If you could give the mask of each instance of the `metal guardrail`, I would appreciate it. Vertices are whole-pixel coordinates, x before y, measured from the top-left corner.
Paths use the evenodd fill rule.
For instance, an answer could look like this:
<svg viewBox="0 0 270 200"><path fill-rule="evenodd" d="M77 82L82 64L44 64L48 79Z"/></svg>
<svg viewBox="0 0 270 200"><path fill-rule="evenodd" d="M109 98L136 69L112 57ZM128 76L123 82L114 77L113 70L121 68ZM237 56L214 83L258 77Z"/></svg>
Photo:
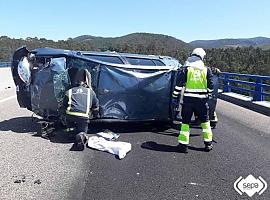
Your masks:
<svg viewBox="0 0 270 200"><path fill-rule="evenodd" d="M231 92L232 90L237 92L244 93L242 92L248 93L250 97L251 96L253 97L253 101L264 101L264 100L266 96L270 97L270 76L265 76L255 75L245 74L231 73L223 72L219 78L219 79L223 86L223 92Z"/></svg>
<svg viewBox="0 0 270 200"><path fill-rule="evenodd" d="M10 67L11 66L11 62L0 62L0 68L5 67Z"/></svg>

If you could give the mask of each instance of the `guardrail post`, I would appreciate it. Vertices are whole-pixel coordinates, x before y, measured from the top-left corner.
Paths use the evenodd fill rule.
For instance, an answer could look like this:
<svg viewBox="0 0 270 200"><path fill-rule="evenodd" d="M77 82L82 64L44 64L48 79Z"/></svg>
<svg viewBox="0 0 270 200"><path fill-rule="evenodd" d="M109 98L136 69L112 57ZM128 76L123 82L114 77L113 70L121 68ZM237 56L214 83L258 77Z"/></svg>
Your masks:
<svg viewBox="0 0 270 200"><path fill-rule="evenodd" d="M264 99L263 93L262 80L261 78L256 78L256 82L255 89L253 97L253 101L263 101Z"/></svg>
<svg viewBox="0 0 270 200"><path fill-rule="evenodd" d="M231 92L231 90L229 80L229 74L224 73L224 80L223 84L224 82L224 87L223 92Z"/></svg>

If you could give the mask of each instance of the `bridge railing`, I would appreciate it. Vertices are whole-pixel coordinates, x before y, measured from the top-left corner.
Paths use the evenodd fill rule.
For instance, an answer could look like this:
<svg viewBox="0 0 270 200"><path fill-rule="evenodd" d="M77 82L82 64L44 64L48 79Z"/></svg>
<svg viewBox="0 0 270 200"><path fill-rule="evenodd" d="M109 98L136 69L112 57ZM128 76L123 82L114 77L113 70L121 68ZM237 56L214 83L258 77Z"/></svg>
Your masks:
<svg viewBox="0 0 270 200"><path fill-rule="evenodd" d="M10 67L11 66L11 62L0 62L0 68L3 67Z"/></svg>
<svg viewBox="0 0 270 200"><path fill-rule="evenodd" d="M242 94L244 93L248 93L253 99L253 101L264 101L266 97L270 97L270 76L265 76L255 75L245 74L231 73L223 72L219 78L221 85L223 85L223 92L233 92Z"/></svg>

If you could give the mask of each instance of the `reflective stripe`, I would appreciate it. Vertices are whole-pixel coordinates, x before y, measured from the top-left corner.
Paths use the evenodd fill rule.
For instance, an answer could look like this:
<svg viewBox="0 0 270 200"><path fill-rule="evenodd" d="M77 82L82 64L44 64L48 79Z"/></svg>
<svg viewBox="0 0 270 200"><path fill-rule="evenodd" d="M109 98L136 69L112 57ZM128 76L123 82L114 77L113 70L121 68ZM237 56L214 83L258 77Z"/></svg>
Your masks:
<svg viewBox="0 0 270 200"><path fill-rule="evenodd" d="M212 132L211 129L203 129L202 131L203 133L207 133Z"/></svg>
<svg viewBox="0 0 270 200"><path fill-rule="evenodd" d="M172 96L173 98L177 98L178 96L173 94Z"/></svg>
<svg viewBox="0 0 270 200"><path fill-rule="evenodd" d="M207 89L209 93L210 91L210 93L214 91L213 89Z"/></svg>
<svg viewBox="0 0 270 200"><path fill-rule="evenodd" d="M72 98L71 99L72 94L72 90L70 89L68 92L68 106L67 111L70 111L71 110Z"/></svg>
<svg viewBox="0 0 270 200"><path fill-rule="evenodd" d="M190 97L203 98L207 98L208 96L208 94L198 94L188 93L184 93L184 96Z"/></svg>
<svg viewBox="0 0 270 200"><path fill-rule="evenodd" d="M210 124L210 122L208 120L207 122L201 123L202 130L203 129L211 129Z"/></svg>
<svg viewBox="0 0 270 200"><path fill-rule="evenodd" d="M182 87L176 86L175 85L175 89L179 91L182 90Z"/></svg>
<svg viewBox="0 0 270 200"><path fill-rule="evenodd" d="M178 142L182 144L187 144L185 145L189 144L189 132L187 131L180 131L180 133L178 137Z"/></svg>
<svg viewBox="0 0 270 200"><path fill-rule="evenodd" d="M189 124L184 124L184 122L181 126L181 131L185 132L189 132L190 128L189 129Z"/></svg>
<svg viewBox="0 0 270 200"><path fill-rule="evenodd" d="M189 89L191 88L188 89L187 87L185 91L188 92L208 92L207 89Z"/></svg>
<svg viewBox="0 0 270 200"><path fill-rule="evenodd" d="M178 95L180 93L176 91L173 92L174 95Z"/></svg>
<svg viewBox="0 0 270 200"><path fill-rule="evenodd" d="M211 142L212 140L213 135L212 132L210 133L203 133L203 137L205 142Z"/></svg>
<svg viewBox="0 0 270 200"><path fill-rule="evenodd" d="M214 112L214 119L210 121L212 121L217 122L218 120L218 118L216 112Z"/></svg>
<svg viewBox="0 0 270 200"><path fill-rule="evenodd" d="M179 100L180 104L183 104L183 99L185 91L186 88L184 86L181 91L180 98L180 102Z"/></svg>
<svg viewBox="0 0 270 200"><path fill-rule="evenodd" d="M75 116L79 116L89 118L89 115L85 113L73 112L67 110L66 113L67 114Z"/></svg>
<svg viewBox="0 0 270 200"><path fill-rule="evenodd" d="M87 108L86 113L78 112L69 111L71 110L72 98L72 90L71 88L68 92L68 98L69 98L68 102L68 106L66 111L66 115L67 114L75 116L78 116L85 117L89 118L90 106L90 89L87 89Z"/></svg>
<svg viewBox="0 0 270 200"><path fill-rule="evenodd" d="M87 89L87 107L86 114L89 118L90 106L90 89Z"/></svg>
<svg viewBox="0 0 270 200"><path fill-rule="evenodd" d="M180 131L180 136L182 134L188 137L189 137L189 131Z"/></svg>
<svg viewBox="0 0 270 200"><path fill-rule="evenodd" d="M204 122L206 123L201 123L201 126L203 130L203 137L205 142L211 142L212 140L213 135L212 132L210 124L210 122Z"/></svg>

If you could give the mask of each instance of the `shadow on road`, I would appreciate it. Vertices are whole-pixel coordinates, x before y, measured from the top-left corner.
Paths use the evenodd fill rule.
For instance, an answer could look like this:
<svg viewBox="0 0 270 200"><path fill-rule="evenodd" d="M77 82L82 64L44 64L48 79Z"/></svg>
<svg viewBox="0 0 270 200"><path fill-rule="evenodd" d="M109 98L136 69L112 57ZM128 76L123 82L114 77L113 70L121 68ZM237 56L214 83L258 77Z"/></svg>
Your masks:
<svg viewBox="0 0 270 200"><path fill-rule="evenodd" d="M162 131L162 130L155 133L158 134L167 136L178 137L179 133L180 132L174 129L170 129L166 130Z"/></svg>
<svg viewBox="0 0 270 200"><path fill-rule="evenodd" d="M38 132L40 126L38 123L39 119L34 117L16 117L18 118L14 118L7 120L1 121L0 124L0 131L11 131L14 133L24 134L25 133L31 134L34 137L41 137L41 136ZM45 138L43 139L48 139L52 142L59 143L69 143L73 142L73 137L64 132L60 130L57 130L53 132L53 137Z"/></svg>
<svg viewBox="0 0 270 200"><path fill-rule="evenodd" d="M157 151L168 152L178 152L177 146L173 146L164 144L159 144L155 142L151 141L146 142L142 143L141 148L146 149Z"/></svg>
<svg viewBox="0 0 270 200"><path fill-rule="evenodd" d="M199 147L189 146L188 149L191 150L198 151L205 152L205 148L201 147Z"/></svg>
<svg viewBox="0 0 270 200"><path fill-rule="evenodd" d="M31 133L37 132L37 128L38 128L36 123L34 122L38 119L30 117L16 117L18 118L14 118L7 120L1 121L0 124L0 131L11 131L17 133Z"/></svg>
<svg viewBox="0 0 270 200"><path fill-rule="evenodd" d="M159 144L155 142L151 141L146 142L142 143L141 148L151 150L165 152L175 152L179 153L179 151L177 147L178 146L173 146L165 144ZM203 147L199 147L189 146L188 148L189 150L200 151L205 152L205 149Z"/></svg>
<svg viewBox="0 0 270 200"><path fill-rule="evenodd" d="M104 123L100 122L94 123L89 125L89 129L88 134L94 134L105 130L109 130L116 133L147 132L151 132L168 136L178 137L179 131L174 129L169 129L170 127L162 125L155 123L136 123L132 122L118 123L117 122L111 123ZM19 117L6 120L0 122L0 131L11 131L15 133L28 133L33 135L31 136L42 137L38 133L39 126L37 122L40 121L34 117ZM67 133L63 129L57 128L50 137L44 138L49 140L54 143L73 143L75 140L75 132L71 132ZM159 144L153 141L149 141L145 142L141 145L142 148L152 150L166 152L178 152L177 146L172 146L164 144ZM204 151L204 148L192 147L191 145L188 149L198 151ZM201 134L191 134L190 137L194 137L201 136ZM73 150L76 151L76 149L72 148L71 151Z"/></svg>
<svg viewBox="0 0 270 200"><path fill-rule="evenodd" d="M169 128L166 124L151 123L135 122L118 122L110 123L99 122L95 123L90 123L88 133L90 134L94 134L105 130L109 130L116 133L149 132L158 133L163 134L163 132ZM40 126L38 123L40 119L33 117L19 117L6 120L0 122L0 131L11 131L15 133L26 133L31 134L36 137L42 137L39 133ZM65 132L63 127L57 127L55 131L48 137L44 137L44 139L48 139L54 143L73 143L75 138L75 132ZM166 132L165 134L175 136L173 132Z"/></svg>
<svg viewBox="0 0 270 200"><path fill-rule="evenodd" d="M123 133L142 132L156 132L154 133L163 132L171 127L166 124L161 124L153 122L152 123L148 122L149 123L139 122L116 122L110 123L102 122L98 122L96 123L90 123L89 125L89 129L88 133L95 133L106 130L106 129L116 133Z"/></svg>

